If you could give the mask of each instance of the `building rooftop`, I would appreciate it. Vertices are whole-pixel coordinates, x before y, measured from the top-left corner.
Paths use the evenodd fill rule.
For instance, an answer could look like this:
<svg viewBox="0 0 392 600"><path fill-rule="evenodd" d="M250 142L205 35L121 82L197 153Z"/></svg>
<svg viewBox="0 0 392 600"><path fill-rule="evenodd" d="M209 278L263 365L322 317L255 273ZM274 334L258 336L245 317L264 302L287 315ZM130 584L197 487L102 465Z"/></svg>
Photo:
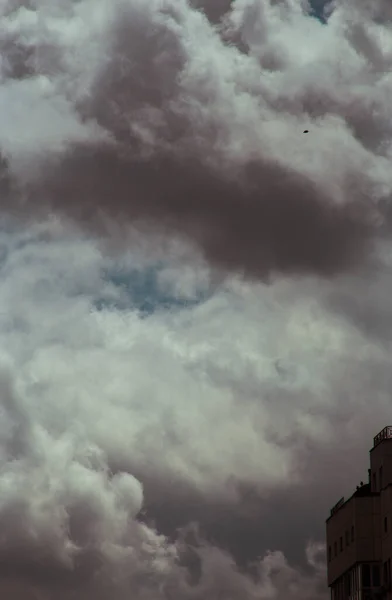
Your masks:
<svg viewBox="0 0 392 600"><path fill-rule="evenodd" d="M374 437L373 444L373 448L375 447L381 442L386 439L392 439L392 426L386 426Z"/></svg>
<svg viewBox="0 0 392 600"><path fill-rule="evenodd" d="M357 486L356 490L347 500L343 497L332 507L330 511L330 515L327 519L327 521L352 499L352 498L357 497L364 497L376 495L379 495L379 492L371 491L370 480L369 483L363 484L363 482L358 486ZM376 447L382 442L386 440L392 439L392 425L390 426L385 426L373 439L373 445L372 450Z"/></svg>
<svg viewBox="0 0 392 600"><path fill-rule="evenodd" d="M366 483L359 486L358 485L356 490L347 500L343 497L331 508L330 512L330 516L326 520L328 521L335 514L345 505L351 500L356 497L361 497L378 496L380 492L372 492L370 483Z"/></svg>

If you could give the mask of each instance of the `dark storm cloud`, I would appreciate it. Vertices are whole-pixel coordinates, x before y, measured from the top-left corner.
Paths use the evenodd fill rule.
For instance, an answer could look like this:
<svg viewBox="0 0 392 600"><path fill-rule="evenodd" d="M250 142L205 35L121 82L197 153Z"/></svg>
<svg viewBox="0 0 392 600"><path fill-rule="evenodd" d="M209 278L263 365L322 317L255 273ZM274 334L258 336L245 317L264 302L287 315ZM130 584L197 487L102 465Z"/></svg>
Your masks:
<svg viewBox="0 0 392 600"><path fill-rule="evenodd" d="M87 228L99 225L97 207L113 219L136 221L150 219L168 232L179 233L198 242L208 260L226 270L241 272L250 277L263 277L271 271L315 271L327 275L356 264L363 259L372 230L370 220L365 219L366 211L358 210L354 201L343 209L333 206L310 180L266 161L247 165L234 181L222 173L218 174L204 165L178 157L160 157L152 161L126 161L104 152L79 151L74 148L71 156L62 163L58 170L52 169L52 178L38 194L49 193L50 204L66 214L74 216Z"/></svg>
<svg viewBox="0 0 392 600"><path fill-rule="evenodd" d="M222 17L227 14L233 4L233 0L216 0L214 3L209 0L192 0L190 3L193 7L204 12L204 13L212 23L217 24L221 21Z"/></svg>
<svg viewBox="0 0 392 600"><path fill-rule="evenodd" d="M302 135L303 124L308 124L306 83L302 109L290 100L290 87L274 106L274 85L268 79L268 73L259 66L253 49L248 56L223 42L207 20L183 2L161 5L120 2L107 13L107 25L99 24L78 41L73 55L67 35L57 47L47 32L32 61L30 44L25 52L36 72L51 82L52 91L44 96L53 109L61 101L73 122L73 137L91 138L88 143L74 140L61 123L62 115L52 113L59 130L36 140L28 151L6 138L2 145L13 172L24 181L24 209L57 209L91 229L109 217L134 225L145 220L154 230L179 234L196 243L212 265L252 277L265 277L271 272L316 272L328 275L360 263L371 248L368 243L374 234L378 199L389 193L389 178L383 190L372 174L360 170L367 153L341 120L341 132L331 138L325 116L339 111L341 100L325 98L323 110L306 140ZM265 32L279 4L271 6L271 15L243 2L243 16L237 16L241 8L234 7L233 27L243 27L243 39L252 50L255 38L250 32L250 14ZM13 75L24 53L19 51L17 57L6 51L8 64L15 65L6 74L9 94L18 94ZM333 168L341 141L353 155L342 155L337 174ZM290 66L283 54L280 60L283 82L290 79ZM93 43L93 35L105 34L98 50ZM308 17L287 6L297 20ZM369 170L372 161L377 169L377 156L369 154ZM279 133L274 142L271 126L274 122ZM41 114L43 130L50 125ZM31 187L31 174L39 181ZM309 77L304 68L298 77ZM268 55L280 55L276 47ZM324 27L315 21L312 28ZM363 105L361 116L368 118Z"/></svg>

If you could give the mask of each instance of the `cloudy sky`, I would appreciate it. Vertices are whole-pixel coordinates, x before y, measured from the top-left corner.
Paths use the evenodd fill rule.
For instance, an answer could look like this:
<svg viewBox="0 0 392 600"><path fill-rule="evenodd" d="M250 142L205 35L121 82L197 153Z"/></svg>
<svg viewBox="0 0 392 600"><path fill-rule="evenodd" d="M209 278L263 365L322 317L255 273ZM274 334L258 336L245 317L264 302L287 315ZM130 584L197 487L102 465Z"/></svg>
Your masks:
<svg viewBox="0 0 392 600"><path fill-rule="evenodd" d="M392 8L389 0L336 0L332 2L287 0L2 0L0 45L0 596L19 600L326 600L324 524L331 506L367 476L367 454L375 434L391 421L392 169Z"/></svg>

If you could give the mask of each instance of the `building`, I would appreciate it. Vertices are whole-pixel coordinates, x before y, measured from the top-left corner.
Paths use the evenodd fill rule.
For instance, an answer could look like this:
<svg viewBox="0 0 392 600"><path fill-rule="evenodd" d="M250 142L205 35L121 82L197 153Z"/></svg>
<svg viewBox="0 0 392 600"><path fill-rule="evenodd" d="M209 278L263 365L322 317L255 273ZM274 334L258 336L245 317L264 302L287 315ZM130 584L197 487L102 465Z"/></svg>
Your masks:
<svg viewBox="0 0 392 600"><path fill-rule="evenodd" d="M391 573L392 545L392 426L386 426L374 439L373 446L370 451L370 465L368 482L360 484L349 499L342 498L334 505L326 522L328 586L331 590L331 600L392 600Z"/></svg>

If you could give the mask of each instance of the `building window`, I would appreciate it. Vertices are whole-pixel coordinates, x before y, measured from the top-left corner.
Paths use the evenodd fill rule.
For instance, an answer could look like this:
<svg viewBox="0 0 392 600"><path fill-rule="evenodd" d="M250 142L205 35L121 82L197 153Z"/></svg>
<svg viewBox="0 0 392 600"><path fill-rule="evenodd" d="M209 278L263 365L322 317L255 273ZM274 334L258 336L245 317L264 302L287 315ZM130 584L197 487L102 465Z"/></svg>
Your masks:
<svg viewBox="0 0 392 600"><path fill-rule="evenodd" d="M377 490L377 484L376 477L376 473L373 473L373 492L376 492Z"/></svg>
<svg viewBox="0 0 392 600"><path fill-rule="evenodd" d="M381 492L383 485L383 468L382 465L379 469L379 486Z"/></svg>
<svg viewBox="0 0 392 600"><path fill-rule="evenodd" d="M380 585L380 571L378 566L376 565L374 565L372 569L372 579L373 587L379 587Z"/></svg>
<svg viewBox="0 0 392 600"><path fill-rule="evenodd" d="M388 523L387 516L385 516L384 519L384 532L386 533L388 529Z"/></svg>
<svg viewBox="0 0 392 600"><path fill-rule="evenodd" d="M386 560L383 564L383 584L388 587L389 581L388 564Z"/></svg>
<svg viewBox="0 0 392 600"><path fill-rule="evenodd" d="M362 586L365 587L371 587L370 568L371 567L367 564L363 564L362 567Z"/></svg>
<svg viewBox="0 0 392 600"><path fill-rule="evenodd" d="M332 555L331 546L329 546L328 549L328 562L331 562Z"/></svg>
<svg viewBox="0 0 392 600"><path fill-rule="evenodd" d="M337 542L334 542L334 555L336 558L337 554Z"/></svg>
<svg viewBox="0 0 392 600"><path fill-rule="evenodd" d="M351 542L355 541L354 540L354 526L352 526L351 529Z"/></svg>
<svg viewBox="0 0 392 600"><path fill-rule="evenodd" d="M343 537L340 537L340 551L343 551Z"/></svg>
<svg viewBox="0 0 392 600"><path fill-rule="evenodd" d="M344 579L345 595L348 599L351 595L351 572L345 574Z"/></svg>
<svg viewBox="0 0 392 600"><path fill-rule="evenodd" d="M338 584L334 584L331 588L331 600L339 600L339 591Z"/></svg>
<svg viewBox="0 0 392 600"><path fill-rule="evenodd" d="M350 545L349 544L349 532L348 529L345 533L345 538L346 546Z"/></svg>
<svg viewBox="0 0 392 600"><path fill-rule="evenodd" d="M345 578L344 584L346 596L348 598L350 597L352 592L351 585L351 571L348 573L346 573Z"/></svg>

